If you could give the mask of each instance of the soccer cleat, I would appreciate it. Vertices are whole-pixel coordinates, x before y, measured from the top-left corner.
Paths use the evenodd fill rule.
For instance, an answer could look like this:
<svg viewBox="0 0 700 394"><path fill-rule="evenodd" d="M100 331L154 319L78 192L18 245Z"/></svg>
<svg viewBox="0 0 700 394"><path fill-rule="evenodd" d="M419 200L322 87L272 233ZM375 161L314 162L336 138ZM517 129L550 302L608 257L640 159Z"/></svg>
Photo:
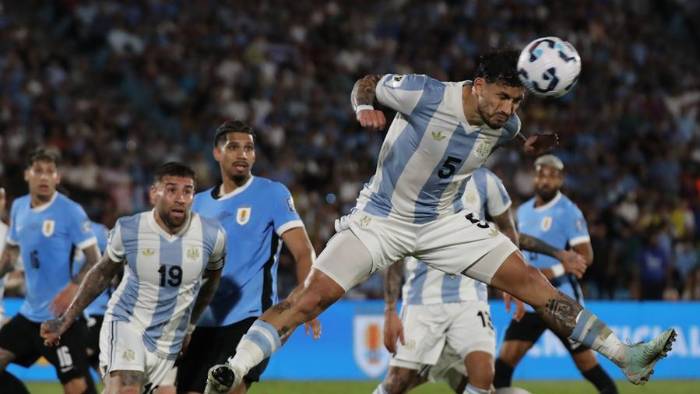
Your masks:
<svg viewBox="0 0 700 394"><path fill-rule="evenodd" d="M621 366L629 381L636 385L640 385L646 383L654 372L653 368L660 359L667 356L672 347L672 343L676 338L677 332L673 329L667 329L651 341L629 346L625 351L624 359Z"/></svg>
<svg viewBox="0 0 700 394"><path fill-rule="evenodd" d="M242 379L231 367L228 363L213 366L209 369L208 373L206 386L203 394L227 394L231 388L237 386Z"/></svg>

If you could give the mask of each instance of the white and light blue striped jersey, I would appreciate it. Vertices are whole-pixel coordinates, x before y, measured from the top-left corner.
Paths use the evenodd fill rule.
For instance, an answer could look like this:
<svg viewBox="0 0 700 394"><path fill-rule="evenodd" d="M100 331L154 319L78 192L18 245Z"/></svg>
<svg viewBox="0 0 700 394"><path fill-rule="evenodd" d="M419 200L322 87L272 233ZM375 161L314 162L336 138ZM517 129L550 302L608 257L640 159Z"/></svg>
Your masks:
<svg viewBox="0 0 700 394"><path fill-rule="evenodd" d="M143 342L146 349L167 358L176 358L180 350L189 322L193 305L200 288L205 270L220 270L224 264L226 236L224 231L216 221L204 218L195 213L191 214L188 223L180 233L173 235L166 232L156 223L154 210L127 217L120 218L110 234L107 253L112 261L126 263L122 280L109 301L104 321L120 321L129 322L143 332Z"/></svg>
<svg viewBox="0 0 700 394"><path fill-rule="evenodd" d="M451 275L430 267L420 260L410 257L405 259L405 282L403 288L403 302L407 304L437 304L487 300L487 286L483 283L462 275ZM499 216L509 209L511 202L510 198L500 179L488 169L481 167L473 172L466 185L464 193L460 202L460 210L476 213L480 219L487 219L487 213L490 217Z"/></svg>
<svg viewBox="0 0 700 394"><path fill-rule="evenodd" d="M501 129L493 129L485 125L477 127L469 124L464 114L462 90L465 82L441 82L424 75L399 75L389 74L382 77L376 88L376 97L379 102L397 111L380 150L376 172L360 193L357 202L356 209L378 216L395 218L421 224L460 211L459 202L470 174L484 164L494 147L513 139L519 131L521 124L517 115L513 115Z"/></svg>
<svg viewBox="0 0 700 394"><path fill-rule="evenodd" d="M518 228L519 232L537 238L558 249L564 249L590 241L586 220L578 207L568 198L559 192L552 200L539 207L534 207L535 199L533 198L522 204L518 209L517 214ZM553 284L560 290L578 301L583 302L581 289L575 277L567 274L553 280ZM556 259L549 256L532 252L526 252L525 256L532 265L540 269L547 268L560 262ZM528 310L532 310L528 305Z"/></svg>
<svg viewBox="0 0 700 394"><path fill-rule="evenodd" d="M32 207L30 194L20 197L12 203L9 233L6 239L7 244L19 245L21 259L24 264L25 281L27 289L25 298L19 313L30 321L41 322L54 318L50 305L55 297L71 280L71 265L75 248L83 249L93 246L96 242L91 223L82 207L61 193L55 192L50 201L38 207Z"/></svg>

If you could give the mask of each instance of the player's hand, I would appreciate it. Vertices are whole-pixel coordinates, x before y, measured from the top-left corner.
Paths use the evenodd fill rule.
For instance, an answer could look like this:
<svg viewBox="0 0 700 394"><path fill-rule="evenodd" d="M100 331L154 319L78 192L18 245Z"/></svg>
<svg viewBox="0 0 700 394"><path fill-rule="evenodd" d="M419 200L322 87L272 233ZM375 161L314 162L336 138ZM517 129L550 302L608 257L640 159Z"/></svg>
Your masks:
<svg viewBox="0 0 700 394"><path fill-rule="evenodd" d="M362 127L368 128L374 130L383 130L386 125L386 120L384 115L382 111L366 109L357 112L356 117Z"/></svg>
<svg viewBox="0 0 700 394"><path fill-rule="evenodd" d="M506 311L509 315L511 311L511 302L514 301L516 306L515 313L514 311L513 318L514 320L519 321L521 320L525 313L525 309L524 302L514 297L508 293L503 292L503 298L505 306Z"/></svg>
<svg viewBox="0 0 700 394"><path fill-rule="evenodd" d="M404 331L402 322L396 311L393 309L388 309L385 311L384 332L384 344L386 348L390 353L395 354L397 350L397 339L403 345L405 345Z"/></svg>
<svg viewBox="0 0 700 394"><path fill-rule="evenodd" d="M523 149L524 153L534 156L538 156L545 153L549 151L555 147L559 145L559 136L555 133L542 133L532 135L527 138L523 145Z"/></svg>
<svg viewBox="0 0 700 394"><path fill-rule="evenodd" d="M565 250L560 253L559 259L564 267L565 272L575 275L579 279L584 275L587 269L587 265L585 260L583 256L578 253L574 251L569 250Z"/></svg>
<svg viewBox="0 0 700 394"><path fill-rule="evenodd" d="M50 309L55 316L60 316L65 313L78 290L79 286L71 282L58 293L53 300L50 306Z"/></svg>
<svg viewBox="0 0 700 394"><path fill-rule="evenodd" d="M64 319L62 318L58 318L43 322L40 327L40 335L44 340L44 346L54 346L58 344L61 336L66 329Z"/></svg>
<svg viewBox="0 0 700 394"><path fill-rule="evenodd" d="M310 336L315 340L319 339L321 335L321 326L320 322L317 318L312 320L305 323L305 330L306 334Z"/></svg>

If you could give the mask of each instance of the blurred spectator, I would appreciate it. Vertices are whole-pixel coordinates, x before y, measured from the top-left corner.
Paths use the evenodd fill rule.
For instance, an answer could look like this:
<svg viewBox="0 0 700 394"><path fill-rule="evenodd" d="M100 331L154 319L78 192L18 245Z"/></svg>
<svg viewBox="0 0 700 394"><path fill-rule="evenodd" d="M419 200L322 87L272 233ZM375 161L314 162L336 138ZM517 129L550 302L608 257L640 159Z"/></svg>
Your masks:
<svg viewBox="0 0 700 394"><path fill-rule="evenodd" d="M663 299L663 295L669 281L669 275L670 263L668 255L661 245L661 231L653 231L649 236L640 256L640 286L641 290L640 295L642 300L659 300Z"/></svg>

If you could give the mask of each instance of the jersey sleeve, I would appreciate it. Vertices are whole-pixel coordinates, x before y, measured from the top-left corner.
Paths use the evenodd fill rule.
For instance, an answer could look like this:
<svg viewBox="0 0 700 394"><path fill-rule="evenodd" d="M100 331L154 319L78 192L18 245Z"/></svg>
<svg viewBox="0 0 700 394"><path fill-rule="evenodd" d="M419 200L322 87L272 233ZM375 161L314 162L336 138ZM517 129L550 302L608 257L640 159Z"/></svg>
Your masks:
<svg viewBox="0 0 700 394"><path fill-rule="evenodd" d="M402 114L409 115L415 111L420 109L421 101L421 97L429 90L433 91L435 87L439 87L444 90L444 85L440 82L425 75L409 74L405 75L393 74L386 74L381 78L376 87L375 91L377 100L382 104L387 106ZM443 95L438 95L441 97L435 99L441 99Z"/></svg>
<svg viewBox="0 0 700 394"><path fill-rule="evenodd" d="M285 232L290 229L304 226L295 208L293 198L287 188L283 184L278 184L274 194L274 199L272 202L272 218L275 231L280 236Z"/></svg>
<svg viewBox="0 0 700 394"><path fill-rule="evenodd" d="M590 238L586 221L581 211L575 206L571 206L568 212L567 229L566 227L568 243L572 247L583 243L590 242Z"/></svg>
<svg viewBox="0 0 700 394"><path fill-rule="evenodd" d="M213 250L209 258L208 263L206 269L210 271L214 271L222 269L224 265L226 252L226 234L222 227L219 226L219 228Z"/></svg>
<svg viewBox="0 0 700 394"><path fill-rule="evenodd" d="M486 201L488 214L493 217L503 214L511 205L511 200L501 180L495 175L489 172L486 179L487 193Z"/></svg>
<svg viewBox="0 0 700 394"><path fill-rule="evenodd" d="M122 227L120 221L118 220L113 229L109 232L107 245L106 252L110 259L114 262L124 262L126 258L126 254L122 239Z"/></svg>
<svg viewBox="0 0 700 394"><path fill-rule="evenodd" d="M92 224L84 210L80 205L74 204L71 209L70 216L70 225L68 230L69 236L73 244L80 249L84 249L93 245L97 244L97 239L92 228Z"/></svg>
<svg viewBox="0 0 700 394"><path fill-rule="evenodd" d="M7 244L15 246L19 244L19 238L17 226L17 221L16 216L17 218L18 204L18 200L15 200L12 205L10 213L10 223L8 231L5 240Z"/></svg>

